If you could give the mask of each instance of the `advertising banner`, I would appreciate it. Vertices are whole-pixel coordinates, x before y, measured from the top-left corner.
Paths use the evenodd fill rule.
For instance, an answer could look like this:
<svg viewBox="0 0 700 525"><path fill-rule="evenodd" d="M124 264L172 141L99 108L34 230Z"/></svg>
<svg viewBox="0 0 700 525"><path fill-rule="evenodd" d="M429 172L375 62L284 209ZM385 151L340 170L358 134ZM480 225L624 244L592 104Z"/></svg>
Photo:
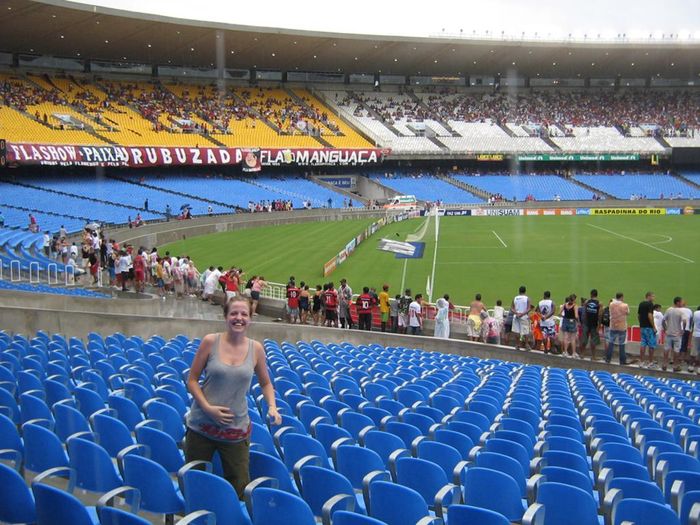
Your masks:
<svg viewBox="0 0 700 525"><path fill-rule="evenodd" d="M7 164L34 164L56 166L108 166L141 167L195 165L228 165L237 164L242 161L242 150L235 148L198 148L176 147L139 147L48 145L7 143Z"/></svg>
<svg viewBox="0 0 700 525"><path fill-rule="evenodd" d="M640 154L527 154L517 156L517 161L603 161L635 161L640 159Z"/></svg>
<svg viewBox="0 0 700 525"><path fill-rule="evenodd" d="M356 186L356 178L353 176L339 176L337 177L319 177L319 179L336 187L346 189L354 189Z"/></svg>
<svg viewBox="0 0 700 525"><path fill-rule="evenodd" d="M378 149L261 149L261 162L263 166L297 165L302 166L349 166L375 164L382 162L386 150Z"/></svg>
<svg viewBox="0 0 700 525"><path fill-rule="evenodd" d="M590 215L631 215L635 216L648 215L666 215L666 208L592 208L590 211Z"/></svg>
<svg viewBox="0 0 700 525"><path fill-rule="evenodd" d="M325 277L331 274L335 269L337 265L336 259L337 259L335 255L333 258L332 258L324 264L323 273L324 277Z"/></svg>
<svg viewBox="0 0 700 525"><path fill-rule="evenodd" d="M335 166L364 165L380 163L388 151L374 148L362 149L331 149L327 148L311 149L254 149L203 147L145 147L56 145L36 144L7 143L7 164L14 165L88 166L142 167L197 165L235 165L244 162L247 171L259 171L259 166L297 165L302 166ZM257 162L253 162L253 157L257 157Z"/></svg>
<svg viewBox="0 0 700 525"><path fill-rule="evenodd" d="M383 217L377 220L368 226L357 235L347 242L343 250L325 264L323 269L324 277L328 276L352 254L360 243L367 239L388 223L405 219L407 214L394 215L396 216Z"/></svg>
<svg viewBox="0 0 700 525"><path fill-rule="evenodd" d="M349 255L355 250L357 243L356 237L352 239L352 240L347 243L345 248L345 252Z"/></svg>
<svg viewBox="0 0 700 525"><path fill-rule="evenodd" d="M444 216L469 216L472 214L472 210L468 209L458 209L450 210L446 209L445 211L444 209Z"/></svg>
<svg viewBox="0 0 700 525"><path fill-rule="evenodd" d="M338 253L337 258L337 265L342 265L340 264L344 263L347 258L348 255L345 249L343 249Z"/></svg>
<svg viewBox="0 0 700 525"><path fill-rule="evenodd" d="M524 210L522 209L494 208L480 208L471 210L471 216L520 216L524 215Z"/></svg>
<svg viewBox="0 0 700 525"><path fill-rule="evenodd" d="M546 209L525 209L525 216L569 216L576 215L576 209L544 208Z"/></svg>

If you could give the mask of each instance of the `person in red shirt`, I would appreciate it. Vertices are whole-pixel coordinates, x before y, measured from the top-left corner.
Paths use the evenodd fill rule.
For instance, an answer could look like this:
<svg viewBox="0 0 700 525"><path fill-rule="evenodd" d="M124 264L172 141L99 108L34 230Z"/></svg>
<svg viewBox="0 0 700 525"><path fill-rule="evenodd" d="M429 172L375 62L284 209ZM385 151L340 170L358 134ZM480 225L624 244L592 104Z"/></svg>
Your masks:
<svg viewBox="0 0 700 525"><path fill-rule="evenodd" d="M287 288L287 306L289 321L293 324L299 322L299 299L301 290L293 284Z"/></svg>
<svg viewBox="0 0 700 525"><path fill-rule="evenodd" d="M356 299L356 304L358 315L358 326L360 330L371 331L372 319L372 308L375 303L375 299L370 293L369 287L363 287L363 293Z"/></svg>
<svg viewBox="0 0 700 525"><path fill-rule="evenodd" d="M225 287L226 300L228 301L234 297L238 295L239 289L239 271L232 267L225 275L224 285Z"/></svg>
<svg viewBox="0 0 700 525"><path fill-rule="evenodd" d="M143 249L139 249L138 253L134 259L133 263L135 278L135 286L137 292L144 292L145 273L146 263L143 253Z"/></svg>
<svg viewBox="0 0 700 525"><path fill-rule="evenodd" d="M326 316L326 326L338 327L338 318L337 314L338 304L338 292L334 289L334 285L332 282L328 284L328 289L324 292Z"/></svg>

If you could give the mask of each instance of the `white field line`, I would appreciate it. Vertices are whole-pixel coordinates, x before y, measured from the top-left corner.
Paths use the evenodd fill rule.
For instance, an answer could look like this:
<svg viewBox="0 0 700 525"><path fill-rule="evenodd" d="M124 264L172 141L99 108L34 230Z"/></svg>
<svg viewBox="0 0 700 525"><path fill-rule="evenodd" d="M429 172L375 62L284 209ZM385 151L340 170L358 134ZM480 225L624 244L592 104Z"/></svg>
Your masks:
<svg viewBox="0 0 700 525"><path fill-rule="evenodd" d="M432 263L431 280L431 292L435 289L435 272L437 260L438 245L439 235L439 216L436 212L435 217L435 243L433 259ZM430 302L432 302L432 293L429 293L429 298Z"/></svg>
<svg viewBox="0 0 700 525"><path fill-rule="evenodd" d="M652 249L672 256L680 259L691 264L696 262L685 257L663 249L653 245L633 238L613 231L602 227L591 224L586 224L589 226L619 237L642 245Z"/></svg>
<svg viewBox="0 0 700 525"><path fill-rule="evenodd" d="M683 263L666 260L651 260L609 261L584 261L580 260L562 261L559 260L555 261L517 261L518 265L526 264L527 265L558 265L556 264L567 265L618 264L681 264ZM444 265L461 265L465 264L482 265L513 265L514 261L488 261L476 260L456 261L442 261L437 264Z"/></svg>
<svg viewBox="0 0 700 525"><path fill-rule="evenodd" d="M499 235L493 230L492 231L492 232L501 243L505 249L506 248L508 247L507 245Z"/></svg>
<svg viewBox="0 0 700 525"><path fill-rule="evenodd" d="M405 289L405 283L407 264L408 258L405 258L404 261L403 268L401 285L400 290L402 294Z"/></svg>
<svg viewBox="0 0 700 525"><path fill-rule="evenodd" d="M663 244L669 243L673 241L673 237L665 235L659 234L653 234L666 239L664 240L649 243L654 245Z"/></svg>

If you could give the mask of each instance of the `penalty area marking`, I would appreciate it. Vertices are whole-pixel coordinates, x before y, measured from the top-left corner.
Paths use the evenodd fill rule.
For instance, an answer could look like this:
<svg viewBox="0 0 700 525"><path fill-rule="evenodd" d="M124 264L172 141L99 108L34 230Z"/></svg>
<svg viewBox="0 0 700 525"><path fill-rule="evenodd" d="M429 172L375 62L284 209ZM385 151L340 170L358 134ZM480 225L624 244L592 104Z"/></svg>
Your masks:
<svg viewBox="0 0 700 525"><path fill-rule="evenodd" d="M500 242L503 246L505 248L509 247L507 245L499 235L493 230L492 231L492 232Z"/></svg>
<svg viewBox="0 0 700 525"><path fill-rule="evenodd" d="M654 245L663 244L669 243L673 241L673 237L665 235L659 234L652 234L663 238L664 240L649 243Z"/></svg>
<svg viewBox="0 0 700 525"><path fill-rule="evenodd" d="M627 240L643 245L647 247L672 256L680 259L686 262L691 263L695 263L695 261L685 257L663 249L656 246L633 238L613 231L596 225L590 224L586 224L590 227L595 228L608 233Z"/></svg>

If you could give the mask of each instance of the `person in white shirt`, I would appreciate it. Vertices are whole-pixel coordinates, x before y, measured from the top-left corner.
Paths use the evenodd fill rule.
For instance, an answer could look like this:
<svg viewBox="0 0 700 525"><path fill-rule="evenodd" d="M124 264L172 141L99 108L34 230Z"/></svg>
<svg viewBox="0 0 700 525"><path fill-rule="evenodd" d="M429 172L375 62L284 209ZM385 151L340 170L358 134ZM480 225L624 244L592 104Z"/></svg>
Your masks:
<svg viewBox="0 0 700 525"><path fill-rule="evenodd" d="M695 358L692 351L692 330L693 312L687 305L686 301L683 300L682 305L683 317L685 321L685 326L681 342L681 355L684 356L687 364L688 372L694 372Z"/></svg>
<svg viewBox="0 0 700 525"><path fill-rule="evenodd" d="M439 298L436 303L437 312L435 319L435 326L434 337L440 338L449 339L450 330L449 317L449 302L443 298Z"/></svg>
<svg viewBox="0 0 700 525"><path fill-rule="evenodd" d="M51 239L48 231L45 231L43 237L43 250L46 257L49 257L50 253L50 251Z"/></svg>
<svg viewBox="0 0 700 525"><path fill-rule="evenodd" d="M692 336L693 340L694 356L696 359L700 358L700 306L698 306L692 317ZM695 369L700 373L700 368Z"/></svg>
<svg viewBox="0 0 700 525"><path fill-rule="evenodd" d="M74 283L82 275L86 273L83 269L78 267L74 258L73 257L69 257L68 261L65 266L67 267L71 267L72 271L67 269L69 282Z"/></svg>
<svg viewBox="0 0 700 525"><path fill-rule="evenodd" d="M522 285L519 289L519 294L514 299L511 306L511 310L513 314L512 332L520 336L516 342L516 350L520 350L520 345L524 343L526 352L531 349L530 341L531 329L529 314L533 307L528 296L526 295L526 287Z"/></svg>
<svg viewBox="0 0 700 525"><path fill-rule="evenodd" d="M120 276L122 288L122 291L128 291L127 284L128 279L129 275L129 269L132 264L131 258L129 254L124 250L122 250L119 255L119 257L116 262L116 271Z"/></svg>
<svg viewBox="0 0 700 525"><path fill-rule="evenodd" d="M496 306L494 306L493 311L493 317L501 326L505 317L505 310L502 305L502 302L499 298L496 302Z"/></svg>
<svg viewBox="0 0 700 525"><path fill-rule="evenodd" d="M664 345L664 336L663 323L664 315L660 304L655 304L653 314L654 324L657 334L657 341L659 345Z"/></svg>
<svg viewBox="0 0 700 525"><path fill-rule="evenodd" d="M554 314L556 310L556 306L554 302L551 298L551 291L544 291L543 298L538 305L538 310L542 316L540 323L540 327L544 338L544 353L549 353L552 347L552 343L556 337L556 328Z"/></svg>
<svg viewBox="0 0 700 525"><path fill-rule="evenodd" d="M206 278L204 282L204 287L202 295L202 300L206 301L210 299L213 295L218 285L219 278L222 274L223 267L219 267L216 269L212 270Z"/></svg>
<svg viewBox="0 0 700 525"><path fill-rule="evenodd" d="M418 293L415 297L414 301L411 302L409 306L409 325L411 329L411 335L421 335L422 331L423 321L421 304L422 298L422 294Z"/></svg>
<svg viewBox="0 0 700 525"><path fill-rule="evenodd" d="M686 317L686 313L682 310L682 297L675 297L673 306L668 309L664 316L664 327L666 334L666 338L664 352L664 359L662 369L666 371L669 353L673 352L673 368L674 372L681 372L681 367L680 362L682 358L680 355L683 334L690 320Z"/></svg>

